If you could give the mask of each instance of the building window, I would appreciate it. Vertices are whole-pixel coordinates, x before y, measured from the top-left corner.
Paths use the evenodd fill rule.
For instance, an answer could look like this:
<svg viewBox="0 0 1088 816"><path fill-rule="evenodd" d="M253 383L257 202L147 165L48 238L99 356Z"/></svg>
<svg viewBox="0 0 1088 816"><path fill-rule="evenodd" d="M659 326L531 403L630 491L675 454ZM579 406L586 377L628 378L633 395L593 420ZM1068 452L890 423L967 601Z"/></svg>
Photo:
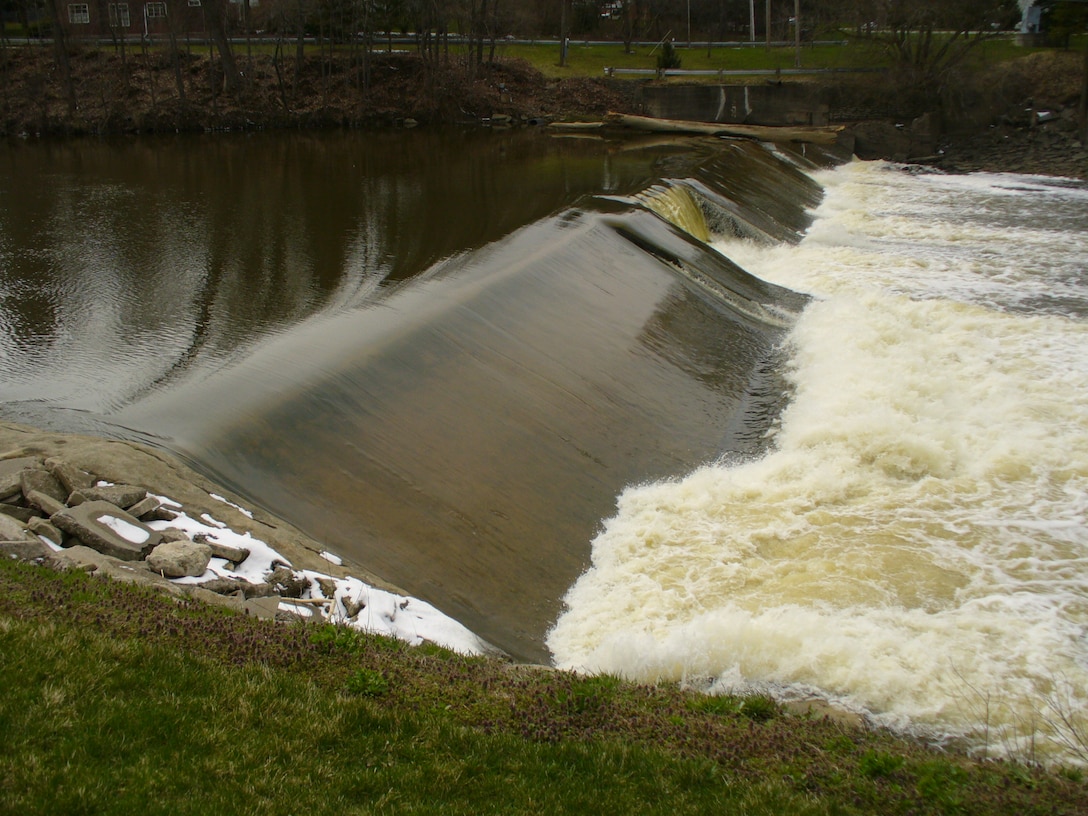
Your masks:
<svg viewBox="0 0 1088 816"><path fill-rule="evenodd" d="M148 19L163 18L167 17L166 6L165 2L149 2L145 4L145 15Z"/></svg>
<svg viewBox="0 0 1088 816"><path fill-rule="evenodd" d="M188 7L201 7L201 0L188 0Z"/></svg>
<svg viewBox="0 0 1088 816"><path fill-rule="evenodd" d="M68 4L68 18L70 23L75 24L90 24L89 4Z"/></svg>
<svg viewBox="0 0 1088 816"><path fill-rule="evenodd" d="M130 18L129 7L127 3L110 3L108 7L109 17L109 23L112 28L126 28L130 26Z"/></svg>

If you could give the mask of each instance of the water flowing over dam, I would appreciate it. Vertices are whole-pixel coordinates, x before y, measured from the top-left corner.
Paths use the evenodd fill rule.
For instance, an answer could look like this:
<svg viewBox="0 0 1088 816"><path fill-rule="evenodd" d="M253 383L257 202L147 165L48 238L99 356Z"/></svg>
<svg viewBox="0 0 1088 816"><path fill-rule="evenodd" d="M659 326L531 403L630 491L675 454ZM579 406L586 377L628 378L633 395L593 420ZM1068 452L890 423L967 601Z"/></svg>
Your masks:
<svg viewBox="0 0 1088 816"><path fill-rule="evenodd" d="M1061 717L1085 718L1087 677L1088 367L1083 357L1088 311L1088 191L1082 183L1009 176L937 176L872 162L833 167L822 153L723 140L556 138L514 133L278 136L9 146L0 169L0 415L27 424L141 440L174 452L217 481L455 618L514 657L653 681L676 680L712 691L759 688L783 697L815 695L893 726L970 742L989 753L1071 757L1062 747Z"/></svg>

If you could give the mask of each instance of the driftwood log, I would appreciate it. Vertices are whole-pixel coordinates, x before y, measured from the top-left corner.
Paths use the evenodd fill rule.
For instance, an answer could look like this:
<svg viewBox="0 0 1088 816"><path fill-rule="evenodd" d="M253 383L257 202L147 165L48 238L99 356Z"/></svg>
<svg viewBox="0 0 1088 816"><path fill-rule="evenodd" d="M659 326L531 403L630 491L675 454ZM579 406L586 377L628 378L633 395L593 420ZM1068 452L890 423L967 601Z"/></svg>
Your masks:
<svg viewBox="0 0 1088 816"><path fill-rule="evenodd" d="M713 123L661 119L627 114L609 113L604 117L603 124L610 127L620 127L649 132L741 137L771 142L802 142L825 145L835 145L839 133L843 130L843 126L765 126Z"/></svg>

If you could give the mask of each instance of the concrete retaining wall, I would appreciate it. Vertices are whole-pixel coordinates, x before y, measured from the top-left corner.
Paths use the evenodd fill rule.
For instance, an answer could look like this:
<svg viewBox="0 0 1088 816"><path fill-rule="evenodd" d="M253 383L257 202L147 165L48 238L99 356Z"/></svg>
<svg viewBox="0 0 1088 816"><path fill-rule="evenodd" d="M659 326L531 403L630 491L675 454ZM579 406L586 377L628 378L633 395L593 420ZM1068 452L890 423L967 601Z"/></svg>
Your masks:
<svg viewBox="0 0 1088 816"><path fill-rule="evenodd" d="M643 106L648 116L665 119L774 126L803 125L823 126L829 124L829 106L813 88L795 84L768 83L748 85L690 85L646 86L641 89Z"/></svg>

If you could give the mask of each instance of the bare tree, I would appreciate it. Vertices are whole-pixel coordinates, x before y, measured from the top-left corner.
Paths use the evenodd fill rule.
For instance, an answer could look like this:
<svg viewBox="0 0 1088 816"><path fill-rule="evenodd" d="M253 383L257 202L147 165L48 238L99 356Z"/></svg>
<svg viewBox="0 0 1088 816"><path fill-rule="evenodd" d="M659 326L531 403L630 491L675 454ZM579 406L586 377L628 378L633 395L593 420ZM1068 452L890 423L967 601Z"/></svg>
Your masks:
<svg viewBox="0 0 1088 816"><path fill-rule="evenodd" d="M870 13L868 19L876 23L877 29L872 35L874 41L883 44L893 55L901 81L910 87L930 94L942 91L953 71L976 46L1007 28L1019 16L1018 6L1011 0L876 0L861 7Z"/></svg>

